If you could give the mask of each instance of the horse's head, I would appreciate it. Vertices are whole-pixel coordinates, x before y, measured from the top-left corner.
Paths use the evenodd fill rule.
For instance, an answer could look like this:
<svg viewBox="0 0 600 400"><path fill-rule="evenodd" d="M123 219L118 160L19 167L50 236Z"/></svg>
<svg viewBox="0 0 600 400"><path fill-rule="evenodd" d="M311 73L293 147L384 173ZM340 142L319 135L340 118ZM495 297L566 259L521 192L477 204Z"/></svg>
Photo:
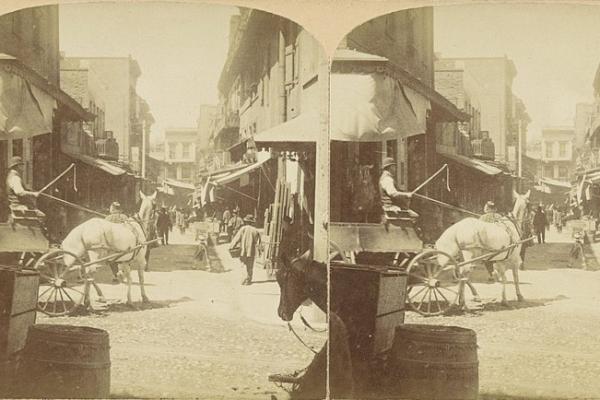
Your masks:
<svg viewBox="0 0 600 400"><path fill-rule="evenodd" d="M143 221L147 221L151 219L154 214L156 203L157 192L155 191L152 195L146 196L141 190L140 193L141 201L140 208L138 214L139 218Z"/></svg>
<svg viewBox="0 0 600 400"><path fill-rule="evenodd" d="M529 203L529 200L531 192L529 189L525 194L522 195L513 190L513 197L515 201L512 212L513 217L518 221L522 221Z"/></svg>
<svg viewBox="0 0 600 400"><path fill-rule="evenodd" d="M303 302L310 298L318 304L324 300L326 303L326 268L322 271L318 270L320 264L312 260L308 251L300 257L294 260L288 266L282 263L276 275L277 281L280 287L280 300L278 308L278 314L281 319L285 321L292 321L294 313ZM325 288L324 292L325 296L321 299L323 293L320 291L315 292L315 284ZM319 282L322 277L316 278L313 274L318 274L322 273L324 282Z"/></svg>

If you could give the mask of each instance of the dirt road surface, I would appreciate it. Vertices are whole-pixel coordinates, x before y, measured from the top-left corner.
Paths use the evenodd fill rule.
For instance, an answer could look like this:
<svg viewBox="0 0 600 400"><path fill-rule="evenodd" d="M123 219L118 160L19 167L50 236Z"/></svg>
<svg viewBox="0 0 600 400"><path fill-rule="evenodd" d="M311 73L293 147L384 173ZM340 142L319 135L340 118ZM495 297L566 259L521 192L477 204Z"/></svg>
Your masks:
<svg viewBox="0 0 600 400"><path fill-rule="evenodd" d="M153 305L134 312L121 304L110 304L108 311L95 315L49 319L41 316L37 322L87 325L107 330L110 334L112 366L112 392L115 397L191 397L205 399L269 399L271 394L281 396L283 392L267 381L267 373L291 371L305 367L312 358L312 353L300 344L277 317L278 286L259 273L257 279L263 282L247 287L240 286L242 275L238 262L230 259L224 246L219 247L216 256L221 257L223 272L192 271L190 261L195 248L186 244L187 238L174 236L172 245L153 250L151 272L146 274L148 294ZM460 315L425 318L409 311L405 322L462 326L476 331L479 348L480 393L483 399L541 398L545 399L600 398L600 307L600 272L566 268L570 243L569 233L558 234L550 231L547 244L534 246L528 250L526 270L520 272L521 289L526 301L517 303L510 271L507 293L510 304L508 309L499 305L501 284L487 282L487 276L482 267L474 272L474 281L483 301L482 305L470 302L469 306L483 309ZM98 274L107 298L125 301L126 286L110 284L110 274L104 268ZM299 333L312 346L319 349L326 339L325 333L314 333L295 323ZM139 301L139 289L133 286L134 301Z"/></svg>

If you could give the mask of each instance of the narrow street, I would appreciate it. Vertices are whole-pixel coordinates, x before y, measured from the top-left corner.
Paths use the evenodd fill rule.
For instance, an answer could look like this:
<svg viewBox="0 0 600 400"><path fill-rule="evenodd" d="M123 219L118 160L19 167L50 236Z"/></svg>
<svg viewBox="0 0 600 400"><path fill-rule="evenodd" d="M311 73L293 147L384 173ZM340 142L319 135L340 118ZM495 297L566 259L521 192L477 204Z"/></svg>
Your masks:
<svg viewBox="0 0 600 400"><path fill-rule="evenodd" d="M257 266L257 283L247 287L240 286L242 274L236 260L229 259L226 244L217 246L217 254L223 261L225 272L215 273L192 269L193 247L188 236L174 233L170 245L153 250L150 269L146 276L148 294L152 301L150 307L140 304L138 286L132 288L133 299L142 310L132 311L124 305L126 285L112 285L106 267L96 274L110 303L107 310L88 316L53 318L39 317L37 322L84 325L106 329L110 333L112 368L112 394L116 397L175 397L261 399L283 392L266 380L270 372L289 372L305 367L312 358L312 353L298 342L276 315L279 288L276 283L268 280L261 266ZM426 318L411 312L406 313L406 322L460 326L476 330L479 349L480 392L483 399L520 398L593 398L600 392L600 383L594 378L600 374L600 362L594 354L600 353L600 343L593 333L600 331L598 312L600 305L600 272L566 268L571 233L549 231L548 243L528 248L526 270L519 273L525 302L516 303L511 272L507 273L507 294L511 309L499 306L501 284L488 284L486 272L478 268L472 275L483 302L483 306L470 302L473 312L460 315ZM305 341L318 349L324 342L327 334L310 332L295 320L294 326ZM311 317L312 310L306 310L304 315Z"/></svg>
<svg viewBox="0 0 600 400"><path fill-rule="evenodd" d="M511 308L507 309L494 302L501 297L501 283L487 284L487 273L481 268L474 273L476 286L483 301L483 310L458 316L423 318L408 312L406 322L460 326L472 329L477 333L479 364L479 383L481 399L534 398L597 398L600 393L600 383L596 378L600 373L600 359L596 356L600 351L600 341L596 338L600 328L600 291L600 271L587 271L577 268L567 269L568 254L571 240L568 230L559 235L552 229L547 235L548 243L529 247L526 257L526 270L519 272L521 287L526 302L517 303L511 273L507 273L507 295Z"/></svg>
<svg viewBox="0 0 600 400"><path fill-rule="evenodd" d="M96 276L109 303L108 309L86 316L51 318L39 316L37 323L48 323L85 325L107 330L110 336L111 352L111 392L114 397L190 397L206 399L235 398L243 399L266 398L284 392L266 379L269 373L289 373L306 367L314 355L296 339L277 315L279 288L276 282L269 280L260 265L255 266L255 284L241 287L242 273L237 261L230 258L225 244L218 246L218 255L223 261L225 272L215 273L192 269L194 248L191 244L191 236L173 233L170 245L152 250L150 272L145 273L147 293L152 302L151 306L141 304L138 285L132 286L132 297L139 310L131 310L124 304L126 297L126 285L112 285L108 267L101 267ZM326 341L326 333L315 333L308 330L296 319L293 324L295 329L308 344L318 350ZM325 329L325 323L317 321L314 328ZM313 310L305 310L304 317L310 317ZM137 283L137 272L132 277ZM94 307L103 307L96 302Z"/></svg>

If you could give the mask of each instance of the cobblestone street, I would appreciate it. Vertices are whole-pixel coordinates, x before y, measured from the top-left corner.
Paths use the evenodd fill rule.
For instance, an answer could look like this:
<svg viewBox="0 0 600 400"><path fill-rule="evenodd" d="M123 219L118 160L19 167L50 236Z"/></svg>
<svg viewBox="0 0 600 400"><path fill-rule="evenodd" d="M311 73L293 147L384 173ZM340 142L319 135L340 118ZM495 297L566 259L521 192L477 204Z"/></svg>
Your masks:
<svg viewBox="0 0 600 400"><path fill-rule="evenodd" d="M105 267L98 271L97 278L109 302L108 310L86 316L56 318L38 317L38 323L50 323L84 325L107 330L110 336L111 352L111 392L114 397L190 397L206 399L233 398L245 399L258 398L270 398L271 394L281 395L285 393L267 380L268 373L290 372L306 367L314 355L298 341L275 313L280 293L277 283L268 280L261 266L255 266L256 284L249 286L240 286L242 276L238 261L230 259L225 244L218 247L218 255L224 260L225 272L215 273L192 269L194 248L188 244L190 237L174 233L170 245L154 249L151 258L150 271L145 274L148 295L153 303L148 306L141 304L137 284L132 287L133 300L141 310L132 310L125 306L126 285L110 285L111 278ZM304 340L316 349L320 348L326 340L326 333L312 333L295 320L294 327ZM314 327L325 328L320 316ZM303 314L308 317L314 313L311 307ZM132 275L137 282L137 272Z"/></svg>
<svg viewBox="0 0 600 400"><path fill-rule="evenodd" d="M276 315L279 289L275 282L269 281L261 266L256 266L258 283L248 287L239 286L242 275L237 260L230 260L225 244L218 246L216 255L222 259L225 272L215 273L192 269L193 246L186 244L189 238L174 234L172 244L153 250L150 269L146 276L148 294L153 302L150 307L140 304L138 286L132 288L133 299L141 310L130 310L124 304L126 286L112 285L106 269L99 270L98 277L109 303L108 310L88 316L53 318L39 317L37 323L57 323L86 325L108 330L111 341L112 396L135 397L174 397L263 399L284 393L266 380L270 372L289 372L305 367L312 358L312 353L298 342ZM501 285L487 283L485 272L480 268L473 272L473 279L483 301L483 306L468 300L474 312L453 316L425 318L411 312L406 313L406 322L462 326L476 331L479 348L480 393L483 399L520 398L598 398L600 384L595 378L600 374L600 361L593 355L600 352L600 343L594 335L600 330L599 305L600 272L565 268L570 244L568 231L560 235L550 231L548 244L532 246L528 251L526 269L519 273L526 302L516 303L511 272L507 273L507 294L511 309L499 306ZM294 327L311 346L319 348L326 339L325 333L311 333L296 321ZM311 316L318 327L323 328L322 317L309 308L304 311L305 316Z"/></svg>

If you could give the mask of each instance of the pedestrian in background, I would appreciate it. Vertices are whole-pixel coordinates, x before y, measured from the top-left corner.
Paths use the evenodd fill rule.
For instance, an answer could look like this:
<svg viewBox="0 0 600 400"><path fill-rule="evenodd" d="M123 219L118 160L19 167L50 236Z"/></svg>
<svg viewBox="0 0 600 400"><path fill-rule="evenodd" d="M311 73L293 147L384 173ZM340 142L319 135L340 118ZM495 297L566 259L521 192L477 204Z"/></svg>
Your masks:
<svg viewBox="0 0 600 400"><path fill-rule="evenodd" d="M228 224L228 234L229 238L233 238L236 234L241 228L244 224L244 222L240 216L239 217L238 211L234 209L232 217L229 219Z"/></svg>
<svg viewBox="0 0 600 400"><path fill-rule="evenodd" d="M220 232L227 232L230 218L231 218L231 213L228 206L227 206L223 212L222 219L220 225Z"/></svg>
<svg viewBox="0 0 600 400"><path fill-rule="evenodd" d="M166 208L167 207L162 207L158 215L156 222L156 230L161 241L163 245L168 245L169 230L170 231L172 227L171 220Z"/></svg>
<svg viewBox="0 0 600 400"><path fill-rule="evenodd" d="M249 285L252 283L253 275L253 270L255 258L258 253L258 247L261 242L260 232L252 225L256 222L252 215L247 215L243 220L244 225L237 232L232 240L229 248L231 250L239 245L240 249L240 260L246 268L247 277L242 281L241 285Z"/></svg>
<svg viewBox="0 0 600 400"><path fill-rule="evenodd" d="M538 243L539 244L545 243L545 234L546 228L548 224L548 220L543 208L542 205L539 205L535 214L533 218L533 224Z"/></svg>

